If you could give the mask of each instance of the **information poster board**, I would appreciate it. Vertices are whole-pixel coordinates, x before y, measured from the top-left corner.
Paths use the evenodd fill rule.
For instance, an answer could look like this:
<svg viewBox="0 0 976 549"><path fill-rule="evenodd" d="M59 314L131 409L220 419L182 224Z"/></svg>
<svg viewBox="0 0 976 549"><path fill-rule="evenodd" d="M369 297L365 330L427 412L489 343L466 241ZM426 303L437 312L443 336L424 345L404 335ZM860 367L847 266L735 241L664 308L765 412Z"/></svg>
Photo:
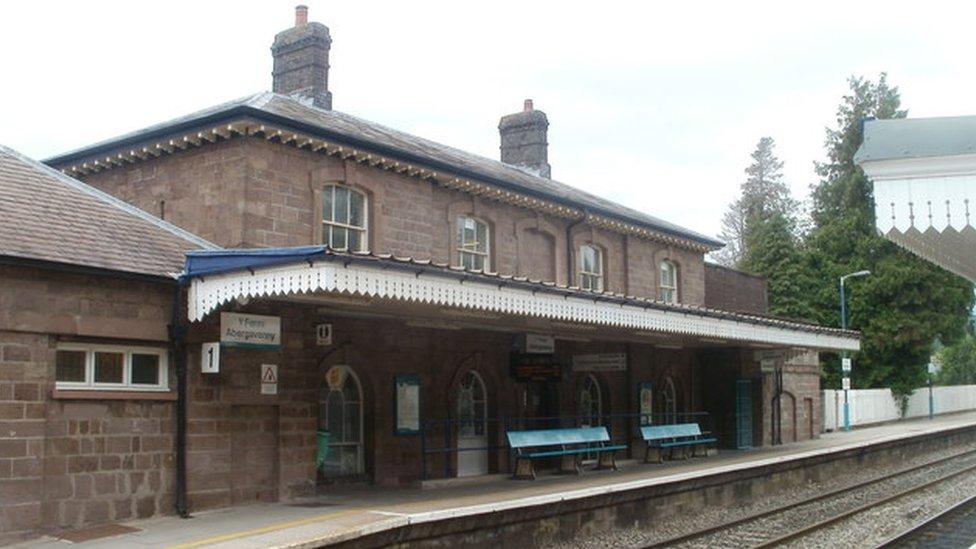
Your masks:
<svg viewBox="0 0 976 549"><path fill-rule="evenodd" d="M396 435L415 435L420 433L420 379L418 375L412 374L400 374L395 377L395 385Z"/></svg>
<svg viewBox="0 0 976 549"><path fill-rule="evenodd" d="M642 382L638 384L638 402L640 417L640 425L648 425L652 423L653 405L653 384L650 382Z"/></svg>

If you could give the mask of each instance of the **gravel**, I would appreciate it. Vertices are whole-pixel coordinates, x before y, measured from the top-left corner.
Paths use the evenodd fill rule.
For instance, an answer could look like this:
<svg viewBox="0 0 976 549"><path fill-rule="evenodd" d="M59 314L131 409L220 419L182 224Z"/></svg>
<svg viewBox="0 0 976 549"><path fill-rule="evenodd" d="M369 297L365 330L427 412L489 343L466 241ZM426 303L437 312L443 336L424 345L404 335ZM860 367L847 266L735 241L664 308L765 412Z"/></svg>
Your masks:
<svg viewBox="0 0 976 549"><path fill-rule="evenodd" d="M824 482L811 482L798 486L794 490L771 496L765 496L751 504L732 507L713 507L698 511L685 517L672 517L647 529L635 527L602 532L543 545L554 548L640 547L666 540L682 534L739 519L872 479L881 479L908 468L946 457L941 452L918 455L888 466L852 470L850 474L834 477ZM869 511L854 520L844 522L796 543L796 547L815 547L850 545L856 547L875 544L929 515L948 507L971 493L976 483L976 474L958 477L958 482L949 482L895 501L881 508L889 511ZM686 547L740 547L769 538L772 532L779 534L826 517L840 509L847 509L957 468L965 461L976 462L976 457L967 457L942 464L858 490L847 495L802 508L804 512L778 514L763 520L761 526L741 527L696 540ZM976 444L956 448L958 452L976 449ZM865 530L876 521L879 525L870 527L872 533L867 535ZM943 495L944 489L953 491ZM963 494L953 499L956 492Z"/></svg>

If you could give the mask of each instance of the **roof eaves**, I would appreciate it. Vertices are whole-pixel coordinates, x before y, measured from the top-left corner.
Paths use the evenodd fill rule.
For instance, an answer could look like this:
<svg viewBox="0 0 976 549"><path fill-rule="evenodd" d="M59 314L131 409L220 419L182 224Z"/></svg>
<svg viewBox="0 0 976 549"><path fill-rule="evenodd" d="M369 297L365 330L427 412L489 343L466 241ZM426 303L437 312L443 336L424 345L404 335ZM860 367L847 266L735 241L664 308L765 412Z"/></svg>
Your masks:
<svg viewBox="0 0 976 549"><path fill-rule="evenodd" d="M290 130L305 132L326 139L415 163L425 165L433 169L446 172L492 184L502 188L579 209L585 209L604 216L645 227L670 236L698 243L713 251L725 246L724 242L689 230L681 231L651 223L593 205L583 206L575 201L529 189L490 175L470 170L379 143L338 132L294 118L270 112L261 108L274 94L267 93L251 96L242 103L233 104L225 109L209 112L197 117L182 119L171 125L162 124L109 141L46 159L44 163L51 166L61 166L147 140L171 135L204 125L222 123L241 117L246 117L283 126Z"/></svg>

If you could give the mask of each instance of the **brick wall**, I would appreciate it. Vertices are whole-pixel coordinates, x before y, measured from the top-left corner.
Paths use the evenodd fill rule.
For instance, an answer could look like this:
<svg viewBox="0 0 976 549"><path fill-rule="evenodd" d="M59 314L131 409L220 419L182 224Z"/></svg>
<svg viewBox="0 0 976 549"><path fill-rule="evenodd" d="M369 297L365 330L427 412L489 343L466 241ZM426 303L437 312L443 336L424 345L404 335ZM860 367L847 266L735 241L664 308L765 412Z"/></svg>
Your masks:
<svg viewBox="0 0 976 549"><path fill-rule="evenodd" d="M165 208L165 219L223 246L242 247L293 246L321 242L321 190L327 183L341 183L357 189L368 195L369 241L374 252L457 263L454 239L456 215L471 215L489 223L492 269L501 273L568 282L566 232L569 221L448 189L404 175L255 138L245 137L83 177L89 183L159 216ZM604 249L607 290L657 298L660 261L670 258L679 268L679 301L701 306L705 299L705 278L702 254L583 225L573 228L572 253L583 243L593 243Z"/></svg>
<svg viewBox="0 0 976 549"><path fill-rule="evenodd" d="M711 308L751 313L763 314L768 312L767 287L765 278L710 263L704 263L704 306Z"/></svg>
<svg viewBox="0 0 976 549"><path fill-rule="evenodd" d="M173 287L153 283L15 267L0 267L0 542L12 541L27 534L171 512L173 505L173 457L174 405L170 402L111 400L52 399L57 341L61 340L123 344L127 342L164 347Z"/></svg>

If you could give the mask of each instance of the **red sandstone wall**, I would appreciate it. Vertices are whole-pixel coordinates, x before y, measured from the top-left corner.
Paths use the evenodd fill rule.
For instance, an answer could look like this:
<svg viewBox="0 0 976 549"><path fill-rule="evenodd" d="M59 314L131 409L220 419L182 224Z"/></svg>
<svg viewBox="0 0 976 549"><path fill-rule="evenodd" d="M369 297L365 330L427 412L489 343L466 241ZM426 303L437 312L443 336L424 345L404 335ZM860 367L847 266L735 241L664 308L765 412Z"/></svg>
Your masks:
<svg viewBox="0 0 976 549"><path fill-rule="evenodd" d="M86 176L83 180L159 216L164 201L166 219L220 245L238 247L293 246L320 242L321 187L334 181L360 189L369 196L370 248L375 252L456 262L453 242L455 216L465 213L485 220L491 228L491 252L493 269L503 273L567 282L566 237L567 220L449 190L424 181L350 161L325 156L255 138L228 141ZM607 290L652 298L658 295L658 263L670 258L679 268L679 300L701 306L705 299L705 273L701 254L586 226L576 226L572 236L573 254L581 243L591 242L604 249Z"/></svg>
<svg viewBox="0 0 976 549"><path fill-rule="evenodd" d="M711 308L750 313L765 314L768 310L767 283L765 278L710 263L704 263L704 306Z"/></svg>
<svg viewBox="0 0 976 549"><path fill-rule="evenodd" d="M58 338L122 344L126 338L137 339L142 345L165 342L172 288L156 284L0 266L0 474L0 544L30 533L171 512L173 496L173 433L175 422L172 402L113 400L53 400L55 353Z"/></svg>

